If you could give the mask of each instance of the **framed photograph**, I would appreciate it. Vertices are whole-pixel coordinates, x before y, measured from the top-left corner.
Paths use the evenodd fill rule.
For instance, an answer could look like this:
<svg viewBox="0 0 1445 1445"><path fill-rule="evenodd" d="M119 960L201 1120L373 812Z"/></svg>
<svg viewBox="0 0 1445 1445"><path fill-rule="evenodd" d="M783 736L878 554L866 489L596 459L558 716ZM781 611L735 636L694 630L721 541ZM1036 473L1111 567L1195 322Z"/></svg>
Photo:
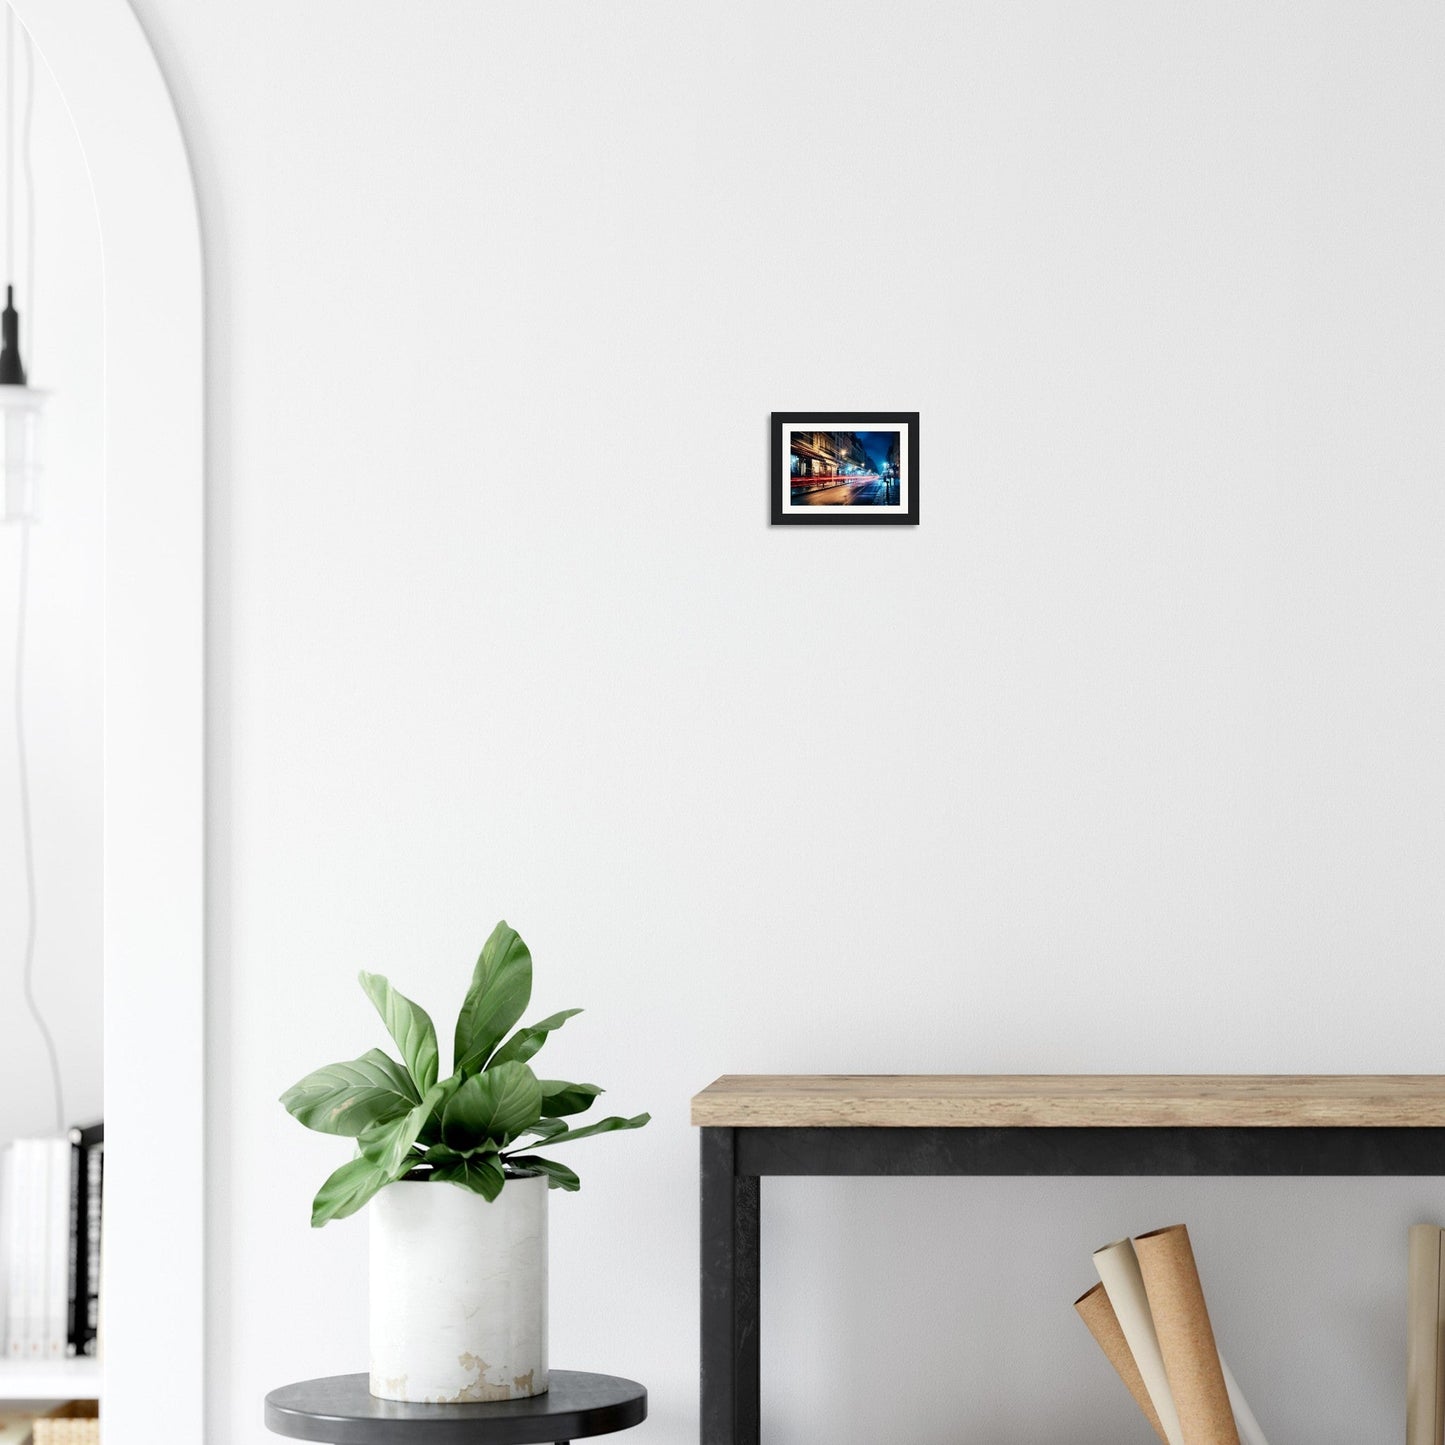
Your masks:
<svg viewBox="0 0 1445 1445"><path fill-rule="evenodd" d="M917 412L773 412L770 486L772 523L917 524L919 519L919 417Z"/></svg>

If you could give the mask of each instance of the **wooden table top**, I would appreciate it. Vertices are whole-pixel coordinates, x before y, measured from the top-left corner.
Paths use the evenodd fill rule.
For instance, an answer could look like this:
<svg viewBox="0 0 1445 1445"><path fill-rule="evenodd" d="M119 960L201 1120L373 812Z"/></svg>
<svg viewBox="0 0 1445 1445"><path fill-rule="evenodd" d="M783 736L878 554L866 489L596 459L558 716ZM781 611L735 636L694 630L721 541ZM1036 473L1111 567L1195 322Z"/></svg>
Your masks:
<svg viewBox="0 0 1445 1445"><path fill-rule="evenodd" d="M693 1125L733 1128L746 1127L1445 1127L1445 1075L724 1075L692 1098Z"/></svg>

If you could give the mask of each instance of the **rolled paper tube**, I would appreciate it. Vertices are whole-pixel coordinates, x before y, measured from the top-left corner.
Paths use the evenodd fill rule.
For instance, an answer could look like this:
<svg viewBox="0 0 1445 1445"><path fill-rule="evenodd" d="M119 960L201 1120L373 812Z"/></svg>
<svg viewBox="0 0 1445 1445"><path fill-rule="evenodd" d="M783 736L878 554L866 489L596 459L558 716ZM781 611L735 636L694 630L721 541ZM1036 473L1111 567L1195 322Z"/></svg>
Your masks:
<svg viewBox="0 0 1445 1445"><path fill-rule="evenodd" d="M1134 1245L1169 1383L1183 1433L1183 1445L1241 1445L1187 1229L1178 1224L1135 1238Z"/></svg>
<svg viewBox="0 0 1445 1445"><path fill-rule="evenodd" d="M1095 1250L1093 1257L1095 1266L1153 1406L1168 1445L1185 1445L1137 1258L1131 1240L1125 1239Z"/></svg>
<svg viewBox="0 0 1445 1445"><path fill-rule="evenodd" d="M1159 1439L1165 1445L1169 1442L1104 1286L1100 1283L1095 1285L1075 1302L1075 1308L1106 1357L1117 1373Z"/></svg>
<svg viewBox="0 0 1445 1445"><path fill-rule="evenodd" d="M1433 1437L1434 1445L1445 1445L1445 1268L1441 1268L1437 1304L1435 1343L1435 1399L1436 1405ZM1445 1265L1445 1232L1442 1232L1442 1265Z"/></svg>
<svg viewBox="0 0 1445 1445"><path fill-rule="evenodd" d="M1409 1229L1407 1359L1406 1445L1441 1445L1441 1385L1442 1303L1445 1299L1445 1273L1442 1269L1442 1233L1436 1225L1415 1225Z"/></svg>
<svg viewBox="0 0 1445 1445"><path fill-rule="evenodd" d="M1258 1422L1243 1395L1226 1361L1221 1357L1220 1363L1235 1422L1242 1445L1269 1445Z"/></svg>

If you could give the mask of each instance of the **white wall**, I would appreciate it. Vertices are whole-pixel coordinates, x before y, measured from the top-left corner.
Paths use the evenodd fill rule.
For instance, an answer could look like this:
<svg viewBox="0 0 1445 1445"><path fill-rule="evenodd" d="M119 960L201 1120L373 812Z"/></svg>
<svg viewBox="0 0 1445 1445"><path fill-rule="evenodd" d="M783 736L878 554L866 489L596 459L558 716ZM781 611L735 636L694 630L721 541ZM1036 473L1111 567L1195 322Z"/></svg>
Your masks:
<svg viewBox="0 0 1445 1445"><path fill-rule="evenodd" d="M223 7L140 0L192 144L207 234L211 349L211 1441L258 1442L267 1387L364 1364L364 1225L307 1230L308 1197L340 1154L286 1119L274 1097L304 1069L380 1041L352 975L373 967L448 1015L485 931L505 912L539 959L538 1009L589 1007L547 1052L548 1068L609 1083L617 1108L654 1110L645 1133L578 1146L584 1194L554 1201L554 1361L638 1375L653 1388L649 1441L695 1439L696 1203L688 1095L723 1070L1435 1070L1441 1065L1444 572L1439 399L1445 360L1445 100L1440 7L1422 3L884 5L881 0L397 5L358 0ZM1147 1439L1070 1309L1098 1242L1184 1217L1193 1227L1223 1344L1272 1439L1387 1439L1402 1418L1404 1226L1445 1206L1436 1182L769 1182L765 1195L767 1441ZM917 529L768 529L765 493L767 412L806 405L922 412L922 525Z"/></svg>
<svg viewBox="0 0 1445 1445"><path fill-rule="evenodd" d="M25 293L28 242L24 192L17 178L16 237L22 348L31 384L49 391L43 427L42 519L31 531L30 594L25 697L38 896L35 978L36 999L56 1039L69 1123L101 1116L101 736L103 509L101 314L101 241L83 153L58 88L37 51L31 161L35 183L35 294ZM21 528L0 526L0 936L0 1140L54 1129L53 1092L41 1038L24 1007L20 968L27 924L13 703ZM17 28L16 85L23 96L26 76ZM0 199L3 204L4 155L0 144ZM17 102L17 138L24 112Z"/></svg>

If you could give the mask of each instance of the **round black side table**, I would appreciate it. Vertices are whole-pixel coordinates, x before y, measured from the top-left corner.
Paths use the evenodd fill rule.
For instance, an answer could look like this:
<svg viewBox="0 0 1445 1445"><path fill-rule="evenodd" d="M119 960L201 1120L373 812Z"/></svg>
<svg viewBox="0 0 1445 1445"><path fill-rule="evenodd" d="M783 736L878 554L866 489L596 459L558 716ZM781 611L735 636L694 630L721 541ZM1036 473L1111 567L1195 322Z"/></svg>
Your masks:
<svg viewBox="0 0 1445 1445"><path fill-rule="evenodd" d="M631 1428L647 1418L647 1391L635 1381L601 1374L552 1370L549 1392L521 1400L466 1404L410 1404L374 1398L369 1392L369 1377L363 1373L310 1380L278 1388L266 1395L265 1425L276 1434L331 1445L569 1445L570 1441Z"/></svg>

